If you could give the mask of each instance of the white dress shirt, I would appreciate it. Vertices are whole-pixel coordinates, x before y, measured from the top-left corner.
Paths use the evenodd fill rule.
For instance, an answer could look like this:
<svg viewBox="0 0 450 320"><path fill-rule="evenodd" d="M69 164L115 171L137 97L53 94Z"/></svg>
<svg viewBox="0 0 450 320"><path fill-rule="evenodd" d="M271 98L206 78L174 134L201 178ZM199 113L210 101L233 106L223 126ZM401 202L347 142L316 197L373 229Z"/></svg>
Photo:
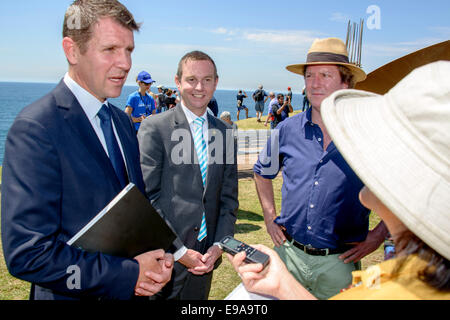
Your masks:
<svg viewBox="0 0 450 320"><path fill-rule="evenodd" d="M196 136L195 135L196 124L194 122L199 116L196 115L191 111L181 102L180 104L185 115L188 121L191 131L192 137ZM203 124L203 136L206 143L208 149L208 137L209 139L208 130L208 124L207 111L205 111L201 118L205 119L204 123Z"/></svg>

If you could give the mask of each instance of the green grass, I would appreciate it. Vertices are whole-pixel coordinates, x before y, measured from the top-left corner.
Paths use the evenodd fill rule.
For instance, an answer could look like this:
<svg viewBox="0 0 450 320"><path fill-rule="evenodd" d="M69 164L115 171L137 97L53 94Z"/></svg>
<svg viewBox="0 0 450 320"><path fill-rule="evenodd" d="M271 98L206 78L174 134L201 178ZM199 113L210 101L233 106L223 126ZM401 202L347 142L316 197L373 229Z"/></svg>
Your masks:
<svg viewBox="0 0 450 320"><path fill-rule="evenodd" d="M245 112L243 118L241 112L240 116L241 120L235 122L237 125L239 130L254 130L265 129L269 130L270 128L270 124L269 122L267 126L263 126L267 118L267 116L263 116L261 119L262 122L257 122L256 117L245 119ZM295 110L291 116L302 112L297 110L296 112Z"/></svg>
<svg viewBox="0 0 450 320"><path fill-rule="evenodd" d="M236 238L249 244L263 244L271 248L273 244L266 230L263 217L262 212L256 192L254 182L252 178L245 178L239 180L239 201L240 203L235 230L235 236ZM211 291L208 299L215 300L223 300L241 281L232 267L225 255L223 255L223 262L214 273ZM12 277L7 270L5 264L2 250L0 253L0 300L23 300L28 299L30 284ZM381 247L376 251L362 260L363 269L379 262L383 259L383 251ZM281 190L282 180L281 175L273 181L276 207L279 214L281 207ZM371 214L370 219L370 225L372 229L380 221L377 215Z"/></svg>

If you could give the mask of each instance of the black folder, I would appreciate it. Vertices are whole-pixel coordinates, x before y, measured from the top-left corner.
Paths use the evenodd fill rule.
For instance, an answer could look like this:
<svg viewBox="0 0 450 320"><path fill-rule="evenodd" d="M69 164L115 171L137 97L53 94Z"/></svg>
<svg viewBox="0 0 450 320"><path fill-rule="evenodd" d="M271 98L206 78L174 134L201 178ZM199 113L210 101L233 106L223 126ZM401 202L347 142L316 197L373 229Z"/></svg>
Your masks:
<svg viewBox="0 0 450 320"><path fill-rule="evenodd" d="M176 235L159 214L152 206L149 201L133 183L130 183L95 217L71 239L67 242L68 244L89 252L102 252L102 253L121 257L132 258L142 253L157 249L162 249L167 251L176 237Z"/></svg>

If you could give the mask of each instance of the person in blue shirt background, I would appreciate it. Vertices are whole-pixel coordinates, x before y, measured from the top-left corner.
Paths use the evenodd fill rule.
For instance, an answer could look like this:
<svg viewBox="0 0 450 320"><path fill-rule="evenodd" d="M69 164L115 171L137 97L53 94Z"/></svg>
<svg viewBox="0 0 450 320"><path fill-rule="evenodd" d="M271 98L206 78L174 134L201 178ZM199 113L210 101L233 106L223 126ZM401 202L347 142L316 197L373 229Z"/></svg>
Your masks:
<svg viewBox="0 0 450 320"><path fill-rule="evenodd" d="M383 222L369 232L369 211L359 201L358 196L363 184L338 151L324 126L320 113L320 107L323 100L337 90L352 88L357 81L365 80L366 75L361 69L348 63L348 56L345 44L337 38L317 39L308 53L307 62L286 67L290 71L304 76L308 97L312 107L306 111L282 121L273 131L265 149L261 153L254 167L256 188L260 201L267 230L275 245L275 249L295 278L316 297L320 299L328 299L351 284L352 277L351 272L360 268L360 259L377 249L383 242L388 232ZM277 217L272 181L282 169L283 178L281 214Z"/></svg>
<svg viewBox="0 0 450 320"><path fill-rule="evenodd" d="M150 73L143 71L138 74L137 81L139 88L137 91L129 95L126 106L125 112L130 115L135 127L137 133L141 123L145 118L152 115L156 113L155 101L147 92L155 81L151 77Z"/></svg>

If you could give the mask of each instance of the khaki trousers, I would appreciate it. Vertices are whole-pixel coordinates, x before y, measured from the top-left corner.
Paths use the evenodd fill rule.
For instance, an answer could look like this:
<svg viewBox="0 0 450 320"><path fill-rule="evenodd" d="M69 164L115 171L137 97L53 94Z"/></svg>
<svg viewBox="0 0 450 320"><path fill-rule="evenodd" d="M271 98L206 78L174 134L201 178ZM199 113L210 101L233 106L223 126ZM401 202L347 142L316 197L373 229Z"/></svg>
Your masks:
<svg viewBox="0 0 450 320"><path fill-rule="evenodd" d="M352 283L352 271L356 270L360 270L360 263L351 263L345 264L342 260L338 258L340 254L336 254L325 256L315 256L307 254L295 246L287 240L282 246L274 248L286 265L291 274L311 293L319 299L324 300L329 298L339 293L341 289L346 288Z"/></svg>

